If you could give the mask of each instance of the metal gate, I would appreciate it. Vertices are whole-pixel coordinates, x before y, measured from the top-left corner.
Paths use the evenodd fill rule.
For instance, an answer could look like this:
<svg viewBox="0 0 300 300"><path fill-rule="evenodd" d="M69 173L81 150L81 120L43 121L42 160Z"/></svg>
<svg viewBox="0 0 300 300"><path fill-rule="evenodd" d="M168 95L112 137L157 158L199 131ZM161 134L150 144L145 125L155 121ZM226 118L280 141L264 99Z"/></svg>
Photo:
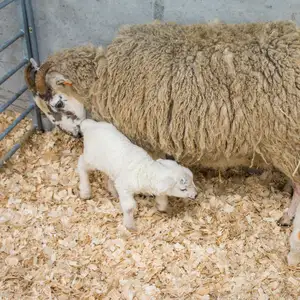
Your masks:
<svg viewBox="0 0 300 300"><path fill-rule="evenodd" d="M36 35L33 17L33 13L31 4L31 0L5 0L0 3L0 10L2 9L11 3L20 1L20 4L22 12L22 27L17 34L5 42L0 47L0 52L1 52L20 38L24 39L24 44L26 55L22 61L16 66L5 74L0 79L0 86L14 74L28 63L30 58L33 58L39 65L39 58ZM37 130L42 130L42 124L40 111L34 102L31 95L31 102L27 108L2 132L0 134L0 142L31 112L33 112L32 127L15 145L0 158L0 167L2 167L7 160L12 156L33 133ZM28 89L25 83L14 96L0 107L0 114L1 114Z"/></svg>

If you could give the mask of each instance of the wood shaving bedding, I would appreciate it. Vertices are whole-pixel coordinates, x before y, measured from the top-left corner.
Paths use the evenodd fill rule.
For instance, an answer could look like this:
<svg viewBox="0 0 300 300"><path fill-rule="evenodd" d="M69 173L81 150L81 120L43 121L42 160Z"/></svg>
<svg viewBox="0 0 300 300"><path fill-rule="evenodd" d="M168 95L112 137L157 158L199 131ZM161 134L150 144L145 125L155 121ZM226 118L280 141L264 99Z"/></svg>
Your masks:
<svg viewBox="0 0 300 300"><path fill-rule="evenodd" d="M300 268L289 268L285 262L289 248L288 239L292 229L279 228L276 223L290 202L290 195L279 190L284 179L281 174L268 172L250 177L237 173L227 178L209 177L195 171L196 183L201 189L197 201L171 199L171 214L158 213L151 197L138 199L138 210L136 214L138 233L131 233L122 226L122 218L119 201L111 197L104 187L103 175L96 171L91 175L93 199L84 201L78 198L78 177L75 170L78 157L82 150L82 141L68 136L56 130L50 133L36 134L20 149L0 172L0 299L200 299L297 299L300 294ZM0 146L1 155L31 126L30 120L24 120ZM10 113L1 116L1 127L5 128L15 117Z"/></svg>

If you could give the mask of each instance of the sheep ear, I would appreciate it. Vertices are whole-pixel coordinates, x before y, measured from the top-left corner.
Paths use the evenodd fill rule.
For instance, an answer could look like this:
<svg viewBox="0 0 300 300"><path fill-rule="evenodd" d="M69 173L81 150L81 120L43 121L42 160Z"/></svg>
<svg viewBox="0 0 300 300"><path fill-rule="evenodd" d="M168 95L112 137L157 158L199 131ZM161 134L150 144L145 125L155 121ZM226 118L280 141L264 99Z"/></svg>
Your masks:
<svg viewBox="0 0 300 300"><path fill-rule="evenodd" d="M57 72L53 72L49 75L48 79L52 82L52 84L56 83L54 84L62 86L68 85L70 86L72 85L72 81L66 78L65 77L65 76Z"/></svg>
<svg viewBox="0 0 300 300"><path fill-rule="evenodd" d="M171 177L167 177L163 179L158 183L158 189L159 193L163 193L167 191L168 189L172 188L175 184L175 180Z"/></svg>
<svg viewBox="0 0 300 300"><path fill-rule="evenodd" d="M46 81L49 86L55 89L55 87L60 86L68 86L66 85L72 86L72 81L66 78L65 77L65 76L59 73L54 71L55 72L51 72L47 74L46 75Z"/></svg>
<svg viewBox="0 0 300 300"><path fill-rule="evenodd" d="M56 85L65 85L72 86L72 82L69 80L62 78L56 80Z"/></svg>

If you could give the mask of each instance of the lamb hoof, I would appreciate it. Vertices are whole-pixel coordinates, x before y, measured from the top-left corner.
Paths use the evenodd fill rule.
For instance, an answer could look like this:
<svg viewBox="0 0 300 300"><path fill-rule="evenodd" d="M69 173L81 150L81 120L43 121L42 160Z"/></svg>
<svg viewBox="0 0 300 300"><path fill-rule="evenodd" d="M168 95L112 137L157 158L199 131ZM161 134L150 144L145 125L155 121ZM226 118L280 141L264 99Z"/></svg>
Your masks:
<svg viewBox="0 0 300 300"><path fill-rule="evenodd" d="M171 213L171 209L168 205L168 207L160 207L158 206L156 207L158 211L162 213L169 214Z"/></svg>
<svg viewBox="0 0 300 300"><path fill-rule="evenodd" d="M277 221L277 225L283 227L290 227L293 223L293 218L291 219L286 213Z"/></svg>
<svg viewBox="0 0 300 300"><path fill-rule="evenodd" d="M80 192L80 198L84 200L89 200L91 197L91 193L88 191L82 191L84 192Z"/></svg>
<svg viewBox="0 0 300 300"><path fill-rule="evenodd" d="M125 225L125 226L128 231L135 232L137 231L137 227L134 225Z"/></svg>
<svg viewBox="0 0 300 300"><path fill-rule="evenodd" d="M287 261L289 266L295 266L299 264L300 262L300 253L298 252L289 252L288 256L287 257Z"/></svg>

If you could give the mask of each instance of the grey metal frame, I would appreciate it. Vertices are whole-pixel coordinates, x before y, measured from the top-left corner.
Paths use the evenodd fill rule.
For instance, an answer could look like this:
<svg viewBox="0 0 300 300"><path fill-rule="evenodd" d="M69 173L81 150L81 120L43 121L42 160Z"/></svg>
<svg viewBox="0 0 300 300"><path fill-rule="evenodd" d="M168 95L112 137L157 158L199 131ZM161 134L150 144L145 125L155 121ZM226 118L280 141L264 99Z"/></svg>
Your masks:
<svg viewBox="0 0 300 300"><path fill-rule="evenodd" d="M1 52L20 38L24 38L26 46L26 57L15 67L9 71L3 76L0 79L0 85L4 83L8 79L19 70L28 63L30 58L33 58L40 65L37 43L36 34L33 17L33 12L31 2L31 0L5 0L0 3L0 10L9 4L16 1L20 1L22 13L23 23L22 21L23 26L17 34L0 46L0 52ZM31 129L24 134L22 138L6 153L0 159L0 166L1 168L4 164L23 144L36 130L43 131L41 113L32 98L32 101L26 110L21 113L19 117L14 120L0 135L0 141L4 139L9 133L12 130L31 112L33 112L33 124ZM14 96L0 107L0 115L16 100L27 90L27 86L25 84Z"/></svg>

